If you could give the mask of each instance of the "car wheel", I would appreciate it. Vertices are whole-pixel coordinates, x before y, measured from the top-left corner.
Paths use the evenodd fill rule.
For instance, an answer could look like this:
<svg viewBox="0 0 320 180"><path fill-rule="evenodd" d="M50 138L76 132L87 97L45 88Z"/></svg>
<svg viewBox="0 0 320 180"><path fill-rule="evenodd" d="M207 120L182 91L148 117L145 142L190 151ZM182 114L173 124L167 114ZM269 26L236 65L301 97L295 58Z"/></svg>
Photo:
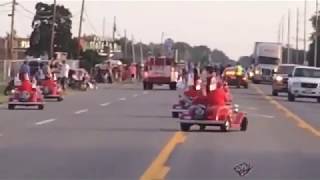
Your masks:
<svg viewBox="0 0 320 180"><path fill-rule="evenodd" d="M228 121L226 121L225 124L224 123L221 127L221 131L226 132L230 130L230 122Z"/></svg>
<svg viewBox="0 0 320 180"><path fill-rule="evenodd" d="M320 98L317 98L317 102L320 103Z"/></svg>
<svg viewBox="0 0 320 180"><path fill-rule="evenodd" d="M152 83L148 83L147 87L148 85L148 88L146 89L151 90L153 89L153 84Z"/></svg>
<svg viewBox="0 0 320 180"><path fill-rule="evenodd" d="M147 82L143 82L143 89L146 90L148 89L148 83Z"/></svg>
<svg viewBox="0 0 320 180"><path fill-rule="evenodd" d="M180 127L181 131L184 131L185 132L190 130L191 125L189 124L184 123L180 123Z"/></svg>
<svg viewBox="0 0 320 180"><path fill-rule="evenodd" d="M206 127L205 125L200 125L200 131L205 131Z"/></svg>
<svg viewBox="0 0 320 180"><path fill-rule="evenodd" d="M294 94L292 94L289 90L288 95L288 101L292 102L295 101L295 97Z"/></svg>
<svg viewBox="0 0 320 180"><path fill-rule="evenodd" d="M248 83L247 85L246 83L244 86L245 89L248 89L249 87Z"/></svg>
<svg viewBox="0 0 320 180"><path fill-rule="evenodd" d="M8 107L9 110L13 110L15 107L15 105L11 104L9 104Z"/></svg>
<svg viewBox="0 0 320 180"><path fill-rule="evenodd" d="M246 119L245 117L241 123L240 130L242 131L246 131L248 126L248 122L247 118Z"/></svg>
<svg viewBox="0 0 320 180"><path fill-rule="evenodd" d="M252 80L254 84L260 84L260 81L256 80Z"/></svg>
<svg viewBox="0 0 320 180"><path fill-rule="evenodd" d="M38 105L38 109L41 110L45 109L44 108L44 105Z"/></svg>
<svg viewBox="0 0 320 180"><path fill-rule="evenodd" d="M179 113L177 112L172 112L172 117L175 118L179 118Z"/></svg>
<svg viewBox="0 0 320 180"><path fill-rule="evenodd" d="M57 100L59 102L63 101L63 97L58 97Z"/></svg>
<svg viewBox="0 0 320 180"><path fill-rule="evenodd" d="M278 96L278 92L276 90L272 90L272 95L274 96Z"/></svg>

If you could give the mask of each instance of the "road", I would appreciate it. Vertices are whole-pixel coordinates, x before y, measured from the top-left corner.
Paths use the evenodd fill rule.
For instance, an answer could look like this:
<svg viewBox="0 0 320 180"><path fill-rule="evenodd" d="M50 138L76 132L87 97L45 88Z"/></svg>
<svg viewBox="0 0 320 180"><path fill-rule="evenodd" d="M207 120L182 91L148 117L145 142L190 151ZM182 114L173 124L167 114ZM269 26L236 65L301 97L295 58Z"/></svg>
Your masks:
<svg viewBox="0 0 320 180"><path fill-rule="evenodd" d="M170 116L170 107L177 99L177 92L166 90L161 88L153 91L142 91L140 85L131 84L125 85L102 86L97 91L80 92L69 95L63 102L48 102L44 111L21 109L9 112L4 106L0 107L0 179L50 179L109 179L113 180L154 179L171 179L175 180L208 179L317 179L320 175L318 165L320 161L320 135L318 131L320 122L317 118L320 105L309 101L292 103L287 102L285 97L270 97L271 88L267 85L258 85L252 86L248 89L232 89L234 101L240 105L240 109L247 112L249 120L249 129L245 132L232 131L227 133L222 133L213 128L205 132L199 132L197 126L190 132L184 133L180 132L178 124ZM244 177L240 177L233 169L235 165L243 162L250 164L253 169Z"/></svg>

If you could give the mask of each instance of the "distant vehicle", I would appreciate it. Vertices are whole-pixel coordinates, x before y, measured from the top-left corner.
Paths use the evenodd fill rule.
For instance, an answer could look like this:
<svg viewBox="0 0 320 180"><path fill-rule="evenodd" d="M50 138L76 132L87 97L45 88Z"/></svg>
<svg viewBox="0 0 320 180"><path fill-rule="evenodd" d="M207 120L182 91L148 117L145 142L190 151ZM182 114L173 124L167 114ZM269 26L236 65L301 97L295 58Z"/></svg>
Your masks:
<svg viewBox="0 0 320 180"><path fill-rule="evenodd" d="M278 96L278 93L285 92L283 93L287 93L288 91L288 75L292 73L293 70L296 65L294 64L280 64L276 70L273 74L272 87L272 95L274 96Z"/></svg>
<svg viewBox="0 0 320 180"><path fill-rule="evenodd" d="M320 68L305 66L295 66L291 74L289 74L288 87L288 100L291 101L295 101L295 99L299 97L306 98L316 98L318 103L320 103Z"/></svg>
<svg viewBox="0 0 320 180"><path fill-rule="evenodd" d="M253 69L253 74L254 72L252 79L253 83L259 83L262 81L272 82L272 74L273 70L277 67L277 65L281 64L282 58L282 46L280 43L264 42L256 42L254 52L252 57L253 57L254 62Z"/></svg>
<svg viewBox="0 0 320 180"><path fill-rule="evenodd" d="M226 81L227 82L229 86L237 86L239 89L242 85L244 88L248 88L248 80L247 73L244 72L242 77L240 81L240 83L238 80L236 76L236 67L229 67L225 69L222 76L223 76L224 81Z"/></svg>
<svg viewBox="0 0 320 180"><path fill-rule="evenodd" d="M176 90L177 83L179 74L177 66L176 67L174 58L170 58L163 56L159 57L149 57L144 66L143 85L143 89L148 90L149 90L153 89L153 85L159 85L168 84L171 91L172 90Z"/></svg>

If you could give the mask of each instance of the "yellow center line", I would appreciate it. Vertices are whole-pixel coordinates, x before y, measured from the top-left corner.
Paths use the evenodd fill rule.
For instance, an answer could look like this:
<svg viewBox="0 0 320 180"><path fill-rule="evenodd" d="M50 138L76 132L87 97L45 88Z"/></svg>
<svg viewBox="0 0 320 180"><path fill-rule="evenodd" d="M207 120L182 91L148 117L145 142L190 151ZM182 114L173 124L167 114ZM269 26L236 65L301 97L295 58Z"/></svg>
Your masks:
<svg viewBox="0 0 320 180"><path fill-rule="evenodd" d="M185 133L181 132L176 132L171 138L151 164L140 178L140 180L164 180L170 170L170 167L166 166L166 162L167 162L170 156L178 144L184 143L186 139Z"/></svg>
<svg viewBox="0 0 320 180"><path fill-rule="evenodd" d="M258 86L254 85L253 86L260 95L261 95L272 104L276 106L276 108L280 110L285 113L286 116L290 119L296 122L298 127L299 127L306 130L316 136L320 137L320 131L313 127L313 126L306 122L306 120L305 120L289 110L271 97L266 95Z"/></svg>

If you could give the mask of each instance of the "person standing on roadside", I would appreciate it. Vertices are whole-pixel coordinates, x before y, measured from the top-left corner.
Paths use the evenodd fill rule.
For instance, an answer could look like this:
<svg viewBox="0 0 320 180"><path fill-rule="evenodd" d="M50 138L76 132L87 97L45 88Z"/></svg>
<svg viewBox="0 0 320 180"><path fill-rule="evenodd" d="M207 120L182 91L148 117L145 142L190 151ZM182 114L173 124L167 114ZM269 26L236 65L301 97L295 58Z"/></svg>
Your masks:
<svg viewBox="0 0 320 180"><path fill-rule="evenodd" d="M60 83L62 87L63 90L66 90L66 85L69 74L70 67L66 62L64 59L62 62L60 74Z"/></svg>

